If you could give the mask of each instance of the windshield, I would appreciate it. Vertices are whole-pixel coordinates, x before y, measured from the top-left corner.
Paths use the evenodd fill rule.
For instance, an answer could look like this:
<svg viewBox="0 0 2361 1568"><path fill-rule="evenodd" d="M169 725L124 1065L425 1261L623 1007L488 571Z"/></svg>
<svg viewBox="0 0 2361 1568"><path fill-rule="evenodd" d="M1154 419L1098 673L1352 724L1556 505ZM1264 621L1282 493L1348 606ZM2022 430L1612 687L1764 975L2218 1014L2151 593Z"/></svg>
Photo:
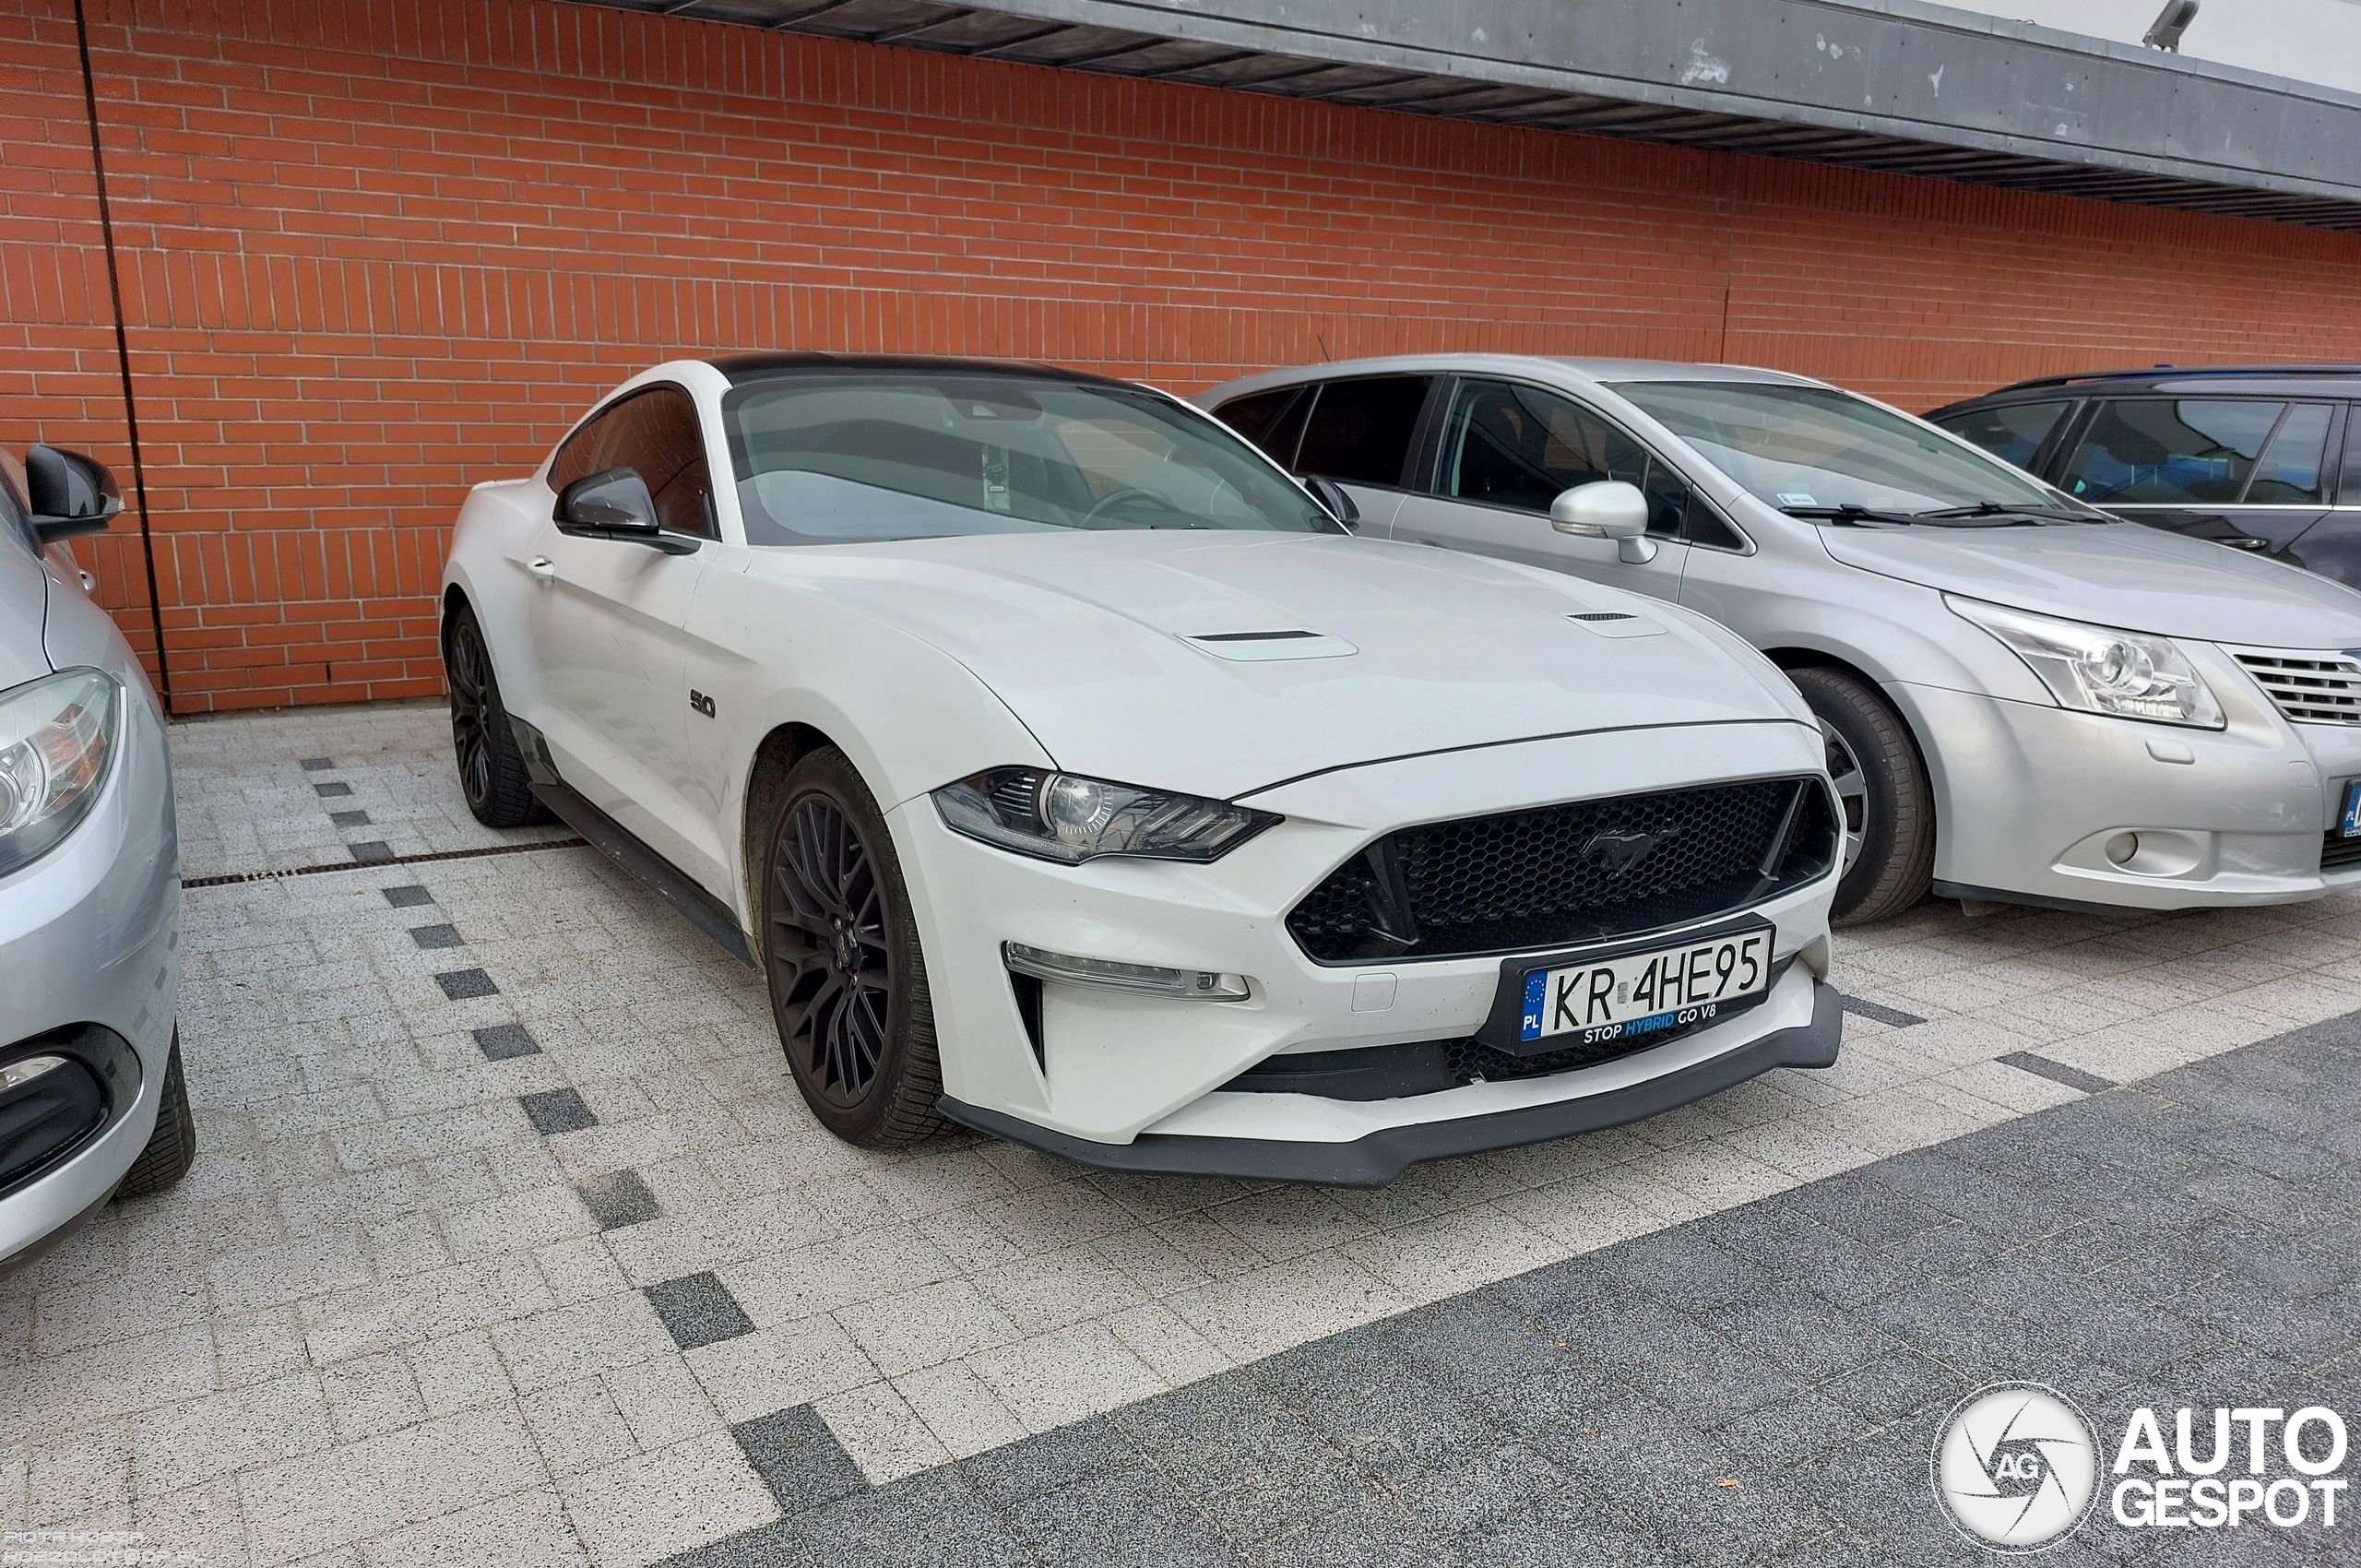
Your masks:
<svg viewBox="0 0 2361 1568"><path fill-rule="evenodd" d="M2045 487L1999 462L1914 422L1834 388L1772 384L1703 382L1624 382L1613 389L1679 436L1736 483L1773 507L1801 513L1862 508L1897 516L1983 507L2082 514Z"/></svg>
<svg viewBox="0 0 2361 1568"><path fill-rule="evenodd" d="M1343 527L1251 447L1206 417L1147 391L985 373L950 376L884 372L873 374L788 378L742 386L724 398L725 416L749 544L786 546L1069 529L1194 529L1336 533Z"/></svg>

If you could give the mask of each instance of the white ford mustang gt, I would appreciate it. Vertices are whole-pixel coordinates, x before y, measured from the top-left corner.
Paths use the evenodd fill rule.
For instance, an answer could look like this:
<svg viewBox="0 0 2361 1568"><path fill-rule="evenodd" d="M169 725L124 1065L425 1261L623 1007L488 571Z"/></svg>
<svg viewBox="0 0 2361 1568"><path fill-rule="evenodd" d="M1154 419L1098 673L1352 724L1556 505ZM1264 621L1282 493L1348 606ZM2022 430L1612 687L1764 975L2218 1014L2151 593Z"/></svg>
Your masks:
<svg viewBox="0 0 2361 1568"><path fill-rule="evenodd" d="M1513 564L1352 538L1341 493L1302 487L1216 422L1161 392L1050 368L977 362L772 354L670 362L630 380L578 424L531 478L479 485L465 505L445 576L442 624L460 778L477 816L507 826L552 811L654 884L676 908L765 974L790 1073L822 1123L858 1144L906 1144L952 1121L1105 1168L1379 1183L1419 1158L1504 1146L1640 1118L1779 1067L1829 1064L1839 1044L1826 923L1841 846L1820 728L1786 678L1726 631L1680 608ZM1587 515L1620 517L1638 493L1601 484Z"/></svg>

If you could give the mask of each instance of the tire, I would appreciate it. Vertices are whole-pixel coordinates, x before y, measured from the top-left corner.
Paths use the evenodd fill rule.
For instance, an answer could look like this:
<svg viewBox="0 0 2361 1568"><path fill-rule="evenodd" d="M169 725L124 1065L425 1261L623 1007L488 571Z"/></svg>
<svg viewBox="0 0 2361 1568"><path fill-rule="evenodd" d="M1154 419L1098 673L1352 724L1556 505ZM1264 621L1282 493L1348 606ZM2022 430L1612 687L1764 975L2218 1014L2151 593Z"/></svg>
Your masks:
<svg viewBox="0 0 2361 1568"><path fill-rule="evenodd" d="M1918 903L1928 892L1936 842L1936 822L1931 788L1922 758L1904 722L1870 683L1846 671L1828 667L1806 667L1788 673L1822 725L1846 831L1846 864L1840 877L1832 917L1837 925L1862 925L1889 918Z"/></svg>
<svg viewBox="0 0 2361 1568"><path fill-rule="evenodd" d="M184 1076L176 1030L165 1069L162 1102L151 1137L115 1191L117 1199L149 1196L166 1191L177 1183L190 1168L196 1152L195 1124Z"/></svg>
<svg viewBox="0 0 2361 1568"><path fill-rule="evenodd" d="M816 1118L839 1138L868 1147L896 1147L922 1142L946 1124L935 1108L942 1090L939 1058L922 954L904 879L883 816L865 785L841 752L825 748L795 763L778 794L780 804L765 833L760 949L780 1039L791 1074Z"/></svg>
<svg viewBox="0 0 2361 1568"><path fill-rule="evenodd" d="M511 828L551 821L552 816L531 791L528 776L500 695L481 626L472 610L464 606L454 612L443 643L451 710L456 760L462 790L471 813L481 825L496 828Z"/></svg>

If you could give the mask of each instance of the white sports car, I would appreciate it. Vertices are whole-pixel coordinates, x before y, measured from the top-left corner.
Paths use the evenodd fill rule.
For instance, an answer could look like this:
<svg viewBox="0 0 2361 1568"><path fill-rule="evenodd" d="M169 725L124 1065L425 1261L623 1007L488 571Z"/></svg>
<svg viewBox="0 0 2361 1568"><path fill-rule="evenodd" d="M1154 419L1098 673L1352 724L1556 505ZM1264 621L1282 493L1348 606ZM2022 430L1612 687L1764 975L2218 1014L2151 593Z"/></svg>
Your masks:
<svg viewBox="0 0 2361 1568"><path fill-rule="evenodd" d="M820 1122L858 1144L906 1144L952 1121L1105 1168L1377 1183L1418 1159L1528 1142L1652 1114L1780 1066L1827 1065L1839 1044L1826 924L1841 842L1821 730L1787 679L1728 632L1681 608L1532 568L1352 537L1341 492L1299 484L1212 418L1149 388L1049 368L977 362L772 354L670 362L631 379L579 423L532 477L479 485L464 506L445 576L442 624L460 775L471 808L495 826L554 811L766 976L789 1070ZM1645 503L1629 485L1597 484L1560 527L1591 528Z"/></svg>

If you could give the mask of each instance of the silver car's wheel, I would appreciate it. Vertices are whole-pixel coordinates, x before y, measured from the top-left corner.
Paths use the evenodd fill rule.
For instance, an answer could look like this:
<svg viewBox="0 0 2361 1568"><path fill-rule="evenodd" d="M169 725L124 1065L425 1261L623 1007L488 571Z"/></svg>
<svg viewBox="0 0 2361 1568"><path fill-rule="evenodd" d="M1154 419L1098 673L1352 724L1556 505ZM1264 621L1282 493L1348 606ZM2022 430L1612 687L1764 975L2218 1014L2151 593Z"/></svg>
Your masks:
<svg viewBox="0 0 2361 1568"><path fill-rule="evenodd" d="M1821 720L1828 769L1834 788L1845 834L1841 874L1852 873L1859 858L1869 827L1869 790L1865 770L1845 739L1831 724Z"/></svg>

